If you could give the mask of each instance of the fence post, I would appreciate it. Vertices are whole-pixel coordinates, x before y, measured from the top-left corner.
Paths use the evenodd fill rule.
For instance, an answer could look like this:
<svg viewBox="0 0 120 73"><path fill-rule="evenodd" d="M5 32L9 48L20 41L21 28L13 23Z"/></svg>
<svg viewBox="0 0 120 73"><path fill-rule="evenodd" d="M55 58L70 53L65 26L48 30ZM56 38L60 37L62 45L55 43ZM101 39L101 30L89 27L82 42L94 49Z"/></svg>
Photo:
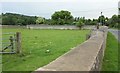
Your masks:
<svg viewBox="0 0 120 73"><path fill-rule="evenodd" d="M9 41L10 39L11 50L13 53L14 45L13 40L13 36L10 36L10 37Z"/></svg>
<svg viewBox="0 0 120 73"><path fill-rule="evenodd" d="M20 32L16 32L16 53L21 53L21 33Z"/></svg>

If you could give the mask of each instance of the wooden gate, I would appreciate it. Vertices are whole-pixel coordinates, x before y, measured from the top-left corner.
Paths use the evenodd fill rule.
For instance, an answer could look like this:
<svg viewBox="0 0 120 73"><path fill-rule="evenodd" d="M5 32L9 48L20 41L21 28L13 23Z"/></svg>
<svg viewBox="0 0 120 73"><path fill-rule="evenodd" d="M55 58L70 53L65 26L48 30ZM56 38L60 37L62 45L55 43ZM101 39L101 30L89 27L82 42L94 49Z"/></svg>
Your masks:
<svg viewBox="0 0 120 73"><path fill-rule="evenodd" d="M20 53L21 51L21 33L19 32L14 33L10 32L11 33L2 33L2 48L0 49L0 53L3 54L11 54Z"/></svg>

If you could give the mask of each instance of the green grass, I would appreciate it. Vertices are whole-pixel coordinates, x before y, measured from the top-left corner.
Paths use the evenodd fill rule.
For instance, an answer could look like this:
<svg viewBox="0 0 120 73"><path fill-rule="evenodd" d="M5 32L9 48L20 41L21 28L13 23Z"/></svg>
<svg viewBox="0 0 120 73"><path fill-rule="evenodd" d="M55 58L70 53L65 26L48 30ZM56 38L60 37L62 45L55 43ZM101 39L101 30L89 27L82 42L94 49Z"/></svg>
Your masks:
<svg viewBox="0 0 120 73"><path fill-rule="evenodd" d="M104 57L102 67L102 71L118 71L118 65L119 67L118 63L118 59L120 56L118 54L118 48L119 50L118 45L120 45L120 44L114 36L114 35L111 34L113 33L108 32L107 43Z"/></svg>
<svg viewBox="0 0 120 73"><path fill-rule="evenodd" d="M2 59L3 67L3 71L31 71L35 70L40 67L45 65L56 59L56 58L70 50L72 48L84 42L86 38L86 34L87 34L91 31L87 30L37 30L21 29L3 29L3 33L10 32L18 32L18 31L22 33L22 53L25 55L15 55L17 54L11 55L3 55L3 61ZM47 48L48 49L51 51L48 53L46 53Z"/></svg>

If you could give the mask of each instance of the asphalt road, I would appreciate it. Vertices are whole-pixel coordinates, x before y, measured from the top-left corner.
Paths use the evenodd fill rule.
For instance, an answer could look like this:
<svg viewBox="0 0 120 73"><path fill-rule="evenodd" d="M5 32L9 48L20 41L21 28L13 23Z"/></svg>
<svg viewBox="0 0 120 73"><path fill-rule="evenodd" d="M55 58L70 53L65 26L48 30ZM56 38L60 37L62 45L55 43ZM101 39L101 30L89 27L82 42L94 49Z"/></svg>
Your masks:
<svg viewBox="0 0 120 73"><path fill-rule="evenodd" d="M118 40L120 43L120 30L112 29L108 29L108 31L112 33Z"/></svg>

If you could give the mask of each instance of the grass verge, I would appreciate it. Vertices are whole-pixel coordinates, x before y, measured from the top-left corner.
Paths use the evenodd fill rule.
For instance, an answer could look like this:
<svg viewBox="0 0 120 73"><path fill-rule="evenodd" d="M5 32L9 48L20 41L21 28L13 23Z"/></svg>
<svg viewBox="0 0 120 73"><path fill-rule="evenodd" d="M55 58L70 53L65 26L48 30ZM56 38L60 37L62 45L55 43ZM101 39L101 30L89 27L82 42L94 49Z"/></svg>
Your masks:
<svg viewBox="0 0 120 73"><path fill-rule="evenodd" d="M103 60L102 67L102 71L118 71L118 69L119 63L118 65L119 60L118 59L120 56L118 53L119 49L118 45L120 45L120 44L116 38L115 39L114 35L111 34L113 33L108 32L107 38L107 42L106 46L105 53Z"/></svg>

